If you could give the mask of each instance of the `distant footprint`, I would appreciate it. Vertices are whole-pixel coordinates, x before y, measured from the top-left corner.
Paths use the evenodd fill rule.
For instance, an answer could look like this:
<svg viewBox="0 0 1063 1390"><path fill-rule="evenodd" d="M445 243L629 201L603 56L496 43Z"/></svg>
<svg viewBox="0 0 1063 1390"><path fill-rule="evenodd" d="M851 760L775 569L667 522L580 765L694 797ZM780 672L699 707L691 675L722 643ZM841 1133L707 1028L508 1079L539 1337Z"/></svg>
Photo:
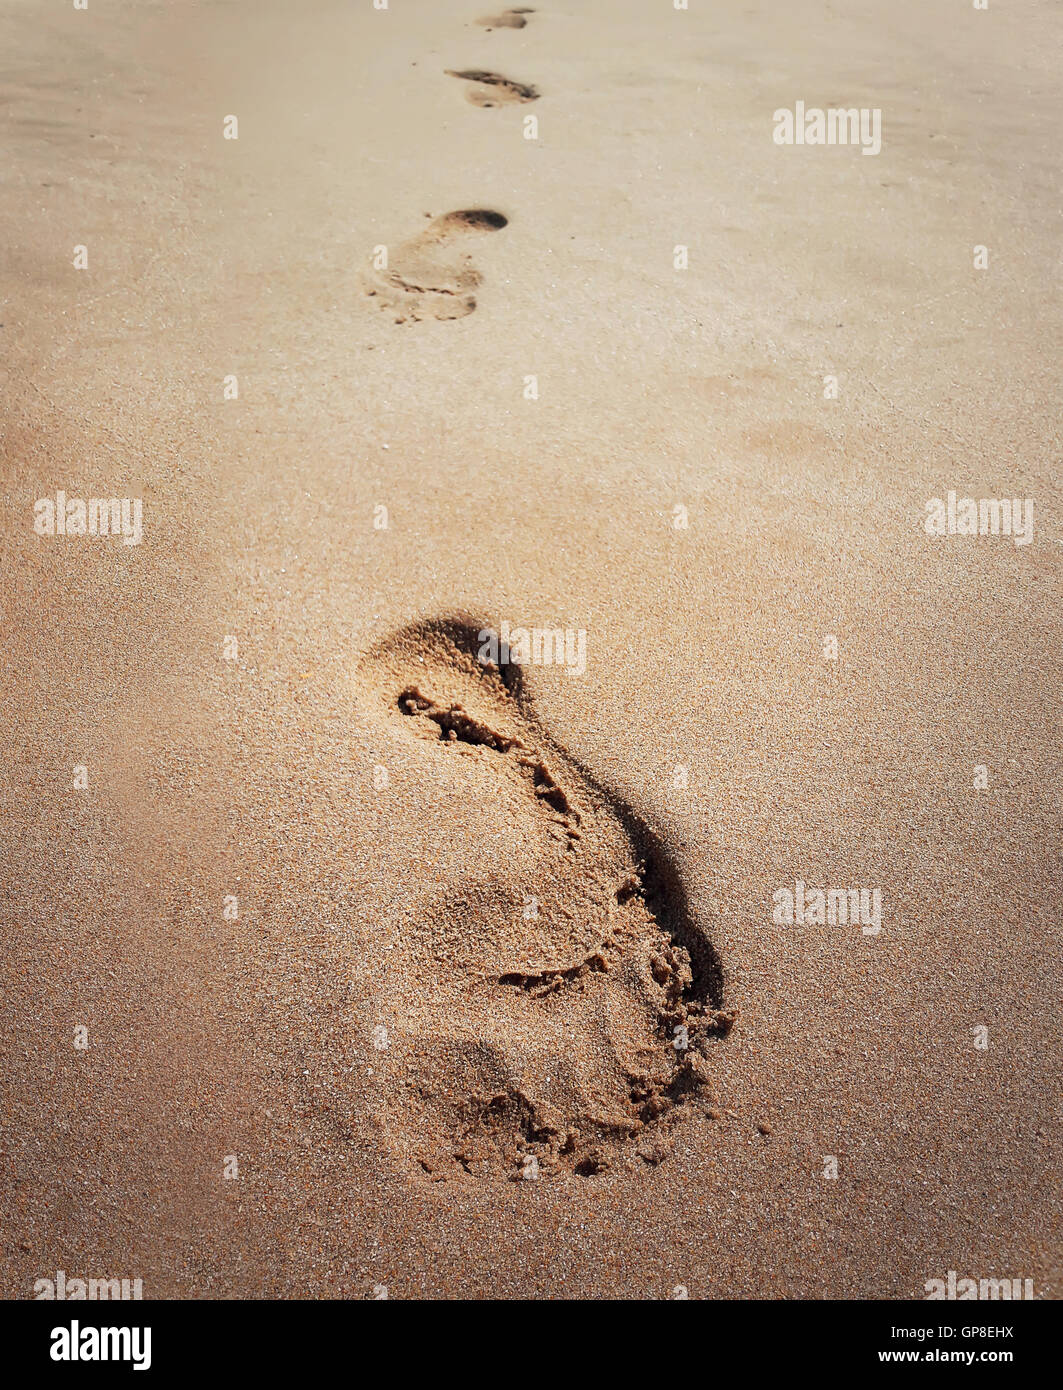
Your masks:
<svg viewBox="0 0 1063 1390"><path fill-rule="evenodd" d="M466 99L473 104L483 107L492 107L505 104L530 102L538 99L539 93L536 88L512 80L495 73L478 70L445 70L446 74L477 85L466 90Z"/></svg>
<svg viewBox="0 0 1063 1390"><path fill-rule="evenodd" d="M474 291L482 279L461 244L471 235L497 230L507 226L508 219L500 213L484 209L473 209L452 212L433 219L419 235L399 246L393 255L389 254L386 266L365 271L366 294L376 298L381 307L393 314L397 323L427 319L448 320L463 317L473 312L476 306Z"/></svg>
<svg viewBox="0 0 1063 1390"><path fill-rule="evenodd" d="M500 27L519 29L527 24L526 15L535 13L535 9L524 7L520 8L508 8L497 15L480 18L477 23L489 29Z"/></svg>
<svg viewBox="0 0 1063 1390"><path fill-rule="evenodd" d="M364 694L379 728L379 755L396 763L388 819L409 846L411 861L432 866L403 879L398 937L380 962L378 1009L393 1043L382 1057L383 1128L396 1150L436 1180L467 1173L515 1178L571 1174L587 1178L619 1164L655 1165L668 1155L675 1125L705 1097L713 1044L735 1020L719 1007L721 976L718 958L702 926L693 919L675 866L655 836L621 798L602 787L537 721L517 667L480 662L477 625L460 618L429 621L406 628L371 651L360 668Z"/></svg>

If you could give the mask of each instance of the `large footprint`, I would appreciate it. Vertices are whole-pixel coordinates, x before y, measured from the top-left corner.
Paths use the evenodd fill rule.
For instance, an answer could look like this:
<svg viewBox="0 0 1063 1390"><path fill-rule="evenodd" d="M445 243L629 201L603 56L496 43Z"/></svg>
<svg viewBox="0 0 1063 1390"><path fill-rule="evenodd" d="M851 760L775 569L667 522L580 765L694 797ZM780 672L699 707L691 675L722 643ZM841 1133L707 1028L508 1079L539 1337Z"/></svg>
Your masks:
<svg viewBox="0 0 1063 1390"><path fill-rule="evenodd" d="M508 8L496 15L483 17L478 20L478 24L489 29L500 27L520 29L524 27L527 23L526 15L535 13L534 9L523 7L518 8Z"/></svg>
<svg viewBox="0 0 1063 1390"><path fill-rule="evenodd" d="M360 682L379 736L378 756L394 768L386 796L394 798L392 820L422 867L396 888L395 935L380 963L379 1020L391 1042L382 1055L383 1131L414 1166L438 1179L467 1172L522 1177L599 1173L617 1164L655 1164L667 1156L674 1126L704 1095L713 1040L728 1032L735 1016L721 1010L719 960L704 931L693 919L672 861L636 814L548 736L532 708L518 667L483 662L475 624L458 617L417 623L383 642L362 661Z"/></svg>
<svg viewBox="0 0 1063 1390"><path fill-rule="evenodd" d="M539 94L536 88L505 77L499 74L482 70L448 70L446 74L474 84L466 90L466 97L469 102L482 107L493 107L506 104L531 102L538 99Z"/></svg>
<svg viewBox="0 0 1063 1390"><path fill-rule="evenodd" d="M365 271L365 291L399 322L429 318L448 320L462 317L473 312L476 306L474 291L482 279L462 245L469 237L506 227L508 219L500 213L485 209L471 209L452 212L433 219L419 235L404 243L392 254L387 255L387 265Z"/></svg>

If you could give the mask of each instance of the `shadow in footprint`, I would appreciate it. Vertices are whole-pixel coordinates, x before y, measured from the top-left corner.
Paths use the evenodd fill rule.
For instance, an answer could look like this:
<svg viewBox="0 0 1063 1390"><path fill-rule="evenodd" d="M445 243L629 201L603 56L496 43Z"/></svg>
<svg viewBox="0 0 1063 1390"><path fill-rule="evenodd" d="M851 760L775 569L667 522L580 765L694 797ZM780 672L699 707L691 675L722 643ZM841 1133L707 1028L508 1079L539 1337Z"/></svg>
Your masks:
<svg viewBox="0 0 1063 1390"><path fill-rule="evenodd" d="M472 104L483 107L493 107L507 104L531 102L538 99L539 93L534 87L517 82L495 73L479 70L445 70L445 74L475 84L466 91L466 99Z"/></svg>
<svg viewBox="0 0 1063 1390"><path fill-rule="evenodd" d="M638 814L549 735L534 710L520 667L485 661L478 626L461 615L412 624L371 650L361 667L365 693L384 738L401 748L414 798L400 813L416 822L420 853L448 867L443 888L405 882L406 919L381 983L381 997L403 1069L390 1097L386 1130L436 1179L464 1172L514 1177L600 1173L621 1163L657 1164L668 1154L676 1125L707 1097L712 1047L733 1025L734 1014L723 1009L720 961L704 927L694 916L675 860Z"/></svg>
<svg viewBox="0 0 1063 1390"><path fill-rule="evenodd" d="M426 319L449 320L466 316L476 309L475 289L483 280L463 246L469 237L503 228L509 221L503 214L485 209L470 209L452 212L433 219L420 234L399 246L393 255L385 251L386 262L364 272L365 291L387 311L392 313L397 323Z"/></svg>
<svg viewBox="0 0 1063 1390"><path fill-rule="evenodd" d="M489 29L500 27L518 29L525 27L527 23L526 15L535 13L534 9L523 7L518 8L507 8L497 15L483 17L477 20L478 24Z"/></svg>

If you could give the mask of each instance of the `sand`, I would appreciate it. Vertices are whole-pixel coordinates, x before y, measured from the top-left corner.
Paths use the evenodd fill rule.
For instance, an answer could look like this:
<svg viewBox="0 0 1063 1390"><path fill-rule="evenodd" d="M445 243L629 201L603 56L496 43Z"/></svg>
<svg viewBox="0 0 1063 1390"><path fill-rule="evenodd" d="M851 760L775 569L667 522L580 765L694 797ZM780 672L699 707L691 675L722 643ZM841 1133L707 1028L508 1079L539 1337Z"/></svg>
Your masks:
<svg viewBox="0 0 1063 1390"><path fill-rule="evenodd" d="M39 1277L142 1277L146 1298L545 1298L919 1298L934 1277L1030 1277L1040 1298L1059 1296L1059 549L1058 11L803 3L774 7L580 0L507 11L394 0L386 11L337 1L26 7L0 3L7 169L0 198L3 414L3 892L0 1290L25 1299ZM882 151L775 144L772 113L796 104L882 110ZM34 532L35 503L58 494L142 499L142 540ZM1034 538L927 534L927 501L1032 498ZM843 887L878 895L880 921L778 921L780 897ZM564 663L480 661L481 631L568 633Z"/></svg>

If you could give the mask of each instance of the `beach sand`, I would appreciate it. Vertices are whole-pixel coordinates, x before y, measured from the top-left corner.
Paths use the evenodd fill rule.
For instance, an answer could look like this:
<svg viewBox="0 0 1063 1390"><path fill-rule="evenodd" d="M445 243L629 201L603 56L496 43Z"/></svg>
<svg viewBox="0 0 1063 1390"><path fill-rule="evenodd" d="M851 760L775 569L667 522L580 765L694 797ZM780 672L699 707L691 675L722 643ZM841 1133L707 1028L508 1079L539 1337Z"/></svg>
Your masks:
<svg viewBox="0 0 1063 1390"><path fill-rule="evenodd" d="M920 1298L934 1277L1031 1278L1039 1298L1060 1295L1060 576L1059 10L1041 0L1018 10L794 1L785 7L560 0L519 14L458 3L126 3L80 10L3 3L2 367L3 883L0 1291L26 1299L40 1277L142 1277L146 1298L548 1298ZM882 110L882 151L775 144L773 112L796 104ZM58 494L142 499L142 541L35 532L35 503ZM1034 538L927 534L926 503L958 497L1033 499ZM774 921L779 894L797 886L878 891L880 922ZM564 664L481 662L482 633L504 625L569 633Z"/></svg>

